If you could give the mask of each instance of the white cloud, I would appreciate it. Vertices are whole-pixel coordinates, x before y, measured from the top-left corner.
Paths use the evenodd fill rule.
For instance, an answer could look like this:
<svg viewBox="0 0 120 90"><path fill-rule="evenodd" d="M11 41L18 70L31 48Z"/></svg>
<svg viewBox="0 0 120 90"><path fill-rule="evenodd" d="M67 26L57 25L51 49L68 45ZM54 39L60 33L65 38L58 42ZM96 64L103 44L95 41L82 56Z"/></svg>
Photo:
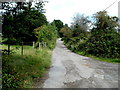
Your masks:
<svg viewBox="0 0 120 90"><path fill-rule="evenodd" d="M72 21L72 19L70 18L72 18L74 14L78 12L78 13L87 15L91 16L95 13L99 11L104 10L106 8L116 0L47 0L50 2L48 3L47 3L45 7L46 11L46 14L45 14L50 22L54 20L55 19L59 19L63 21L65 23L66 23L70 24ZM107 10L109 15L118 16L118 0L116 3L109 8Z"/></svg>

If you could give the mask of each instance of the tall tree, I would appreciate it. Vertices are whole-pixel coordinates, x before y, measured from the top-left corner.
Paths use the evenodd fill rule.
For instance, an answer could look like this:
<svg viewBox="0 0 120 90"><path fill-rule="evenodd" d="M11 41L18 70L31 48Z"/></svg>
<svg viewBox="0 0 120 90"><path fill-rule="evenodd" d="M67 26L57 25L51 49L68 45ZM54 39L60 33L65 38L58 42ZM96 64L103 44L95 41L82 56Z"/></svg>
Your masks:
<svg viewBox="0 0 120 90"><path fill-rule="evenodd" d="M36 40L36 38L34 34L33 35L33 30L38 27L43 25L47 23L47 20L44 14L42 14L39 10L34 7L32 7L32 3L30 2L15 2L17 3L9 2L3 2L2 4L3 8L5 11L3 15L4 18L3 23L3 29L2 27L3 34L3 38L8 38L7 42L12 42L8 39L12 39L13 42L16 38L16 41L22 40L23 41L31 41ZM43 8L41 5L41 9Z"/></svg>
<svg viewBox="0 0 120 90"><path fill-rule="evenodd" d="M118 23L118 18L116 17L110 17L107 13L106 11L99 11L101 12L96 12L98 13L94 14L94 17L96 21L94 25L95 26L92 31L94 31L94 30L102 32L103 30L103 32L114 31L115 29L118 25L117 21Z"/></svg>
<svg viewBox="0 0 120 90"><path fill-rule="evenodd" d="M83 15L81 15L78 13L73 17L73 21L71 27L73 29L74 35L73 34L74 37L81 36L81 33L83 37L86 36L87 36L87 32L89 32L87 30L89 29L88 25L90 21L87 19L89 18Z"/></svg>
<svg viewBox="0 0 120 90"><path fill-rule="evenodd" d="M85 45L86 49L86 52L93 55L102 57L113 58L120 58L120 36L116 31L117 24L118 18L116 17L110 17L107 13L106 11L99 11L101 12L97 12L94 16L96 21L94 25L94 28L92 29L91 36L88 41L87 41Z"/></svg>
<svg viewBox="0 0 120 90"><path fill-rule="evenodd" d="M61 38L62 34L60 31L63 26L64 28L64 25L62 21L60 20L55 20L51 23L54 24L57 28L58 34Z"/></svg>

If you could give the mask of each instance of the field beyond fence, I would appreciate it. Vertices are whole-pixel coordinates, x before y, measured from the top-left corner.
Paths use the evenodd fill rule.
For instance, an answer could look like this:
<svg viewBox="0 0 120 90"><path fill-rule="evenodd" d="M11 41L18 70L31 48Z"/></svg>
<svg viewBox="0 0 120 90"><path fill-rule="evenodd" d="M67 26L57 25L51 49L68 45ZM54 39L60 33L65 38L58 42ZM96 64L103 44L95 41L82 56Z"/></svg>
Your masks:
<svg viewBox="0 0 120 90"><path fill-rule="evenodd" d="M38 42L37 44L34 42L22 42L18 45L9 45L11 46L4 44L3 43L0 47L0 52L2 52L2 54L9 54L7 55L16 53L19 54L24 55L26 53L30 53L26 51L26 49L30 49L33 48L34 49L35 48L40 50L41 49L46 47L46 45L47 47L46 42Z"/></svg>

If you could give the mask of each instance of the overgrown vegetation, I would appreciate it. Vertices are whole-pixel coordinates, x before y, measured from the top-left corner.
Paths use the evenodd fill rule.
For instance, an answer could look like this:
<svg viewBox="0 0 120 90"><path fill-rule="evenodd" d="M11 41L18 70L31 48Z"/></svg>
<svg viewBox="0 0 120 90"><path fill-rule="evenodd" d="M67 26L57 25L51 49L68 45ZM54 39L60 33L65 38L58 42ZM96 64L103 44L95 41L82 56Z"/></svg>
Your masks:
<svg viewBox="0 0 120 90"><path fill-rule="evenodd" d="M33 81L34 78L42 77L42 76L46 70L50 65L51 53L53 49L55 46L55 44L57 37L62 37L62 40L64 40L65 45L71 50L79 54L89 56L95 58L99 60L111 62L120 62L120 29L117 30L118 24L118 18L116 17L111 17L104 11L97 12L94 16L95 22L90 32L88 25L90 24L90 20L86 16L78 14L73 18L73 21L71 27L68 27L68 25L63 25L63 22L60 20L54 20L51 24L47 22L46 16L44 14L44 8L45 1L41 1L32 5L32 3L30 2L2 2L2 7L5 11L3 14L3 18L2 22L3 26L2 35L2 42L6 44L6 45L1 45L5 51L4 50L4 55L2 55L2 62L3 66L2 71L2 77L3 89L14 88L31 88ZM23 57L20 53L20 48L19 44L24 41L25 42L31 42L35 41L36 43L36 48L34 49L30 46L25 46L24 49L24 53ZM47 47L45 48L38 49L38 42L42 43L45 42ZM6 46L7 45L8 45L8 50ZM11 52L8 54L6 53ZM11 47L9 46L12 45Z"/></svg>
<svg viewBox="0 0 120 90"><path fill-rule="evenodd" d="M103 12L98 12L95 16L96 21L95 25L96 27L92 29L91 34L91 36L85 44L86 48L85 50L87 51L85 52L99 57L112 58L120 58L120 34L115 31L116 29L114 28L118 26L117 24L118 18L116 17L111 17L108 15L107 14L104 10Z"/></svg>
<svg viewBox="0 0 120 90"><path fill-rule="evenodd" d="M118 27L118 18L116 17L110 17L107 13L106 11L101 11L94 14L94 16L95 22L93 27L90 32L89 30L88 32L88 23L90 23L90 21L86 18L88 17L84 17L84 15L79 16L79 14L78 14L74 17L74 21L71 27L71 29L67 30L60 29L63 34L62 40L63 39L66 46L71 50L75 52L80 54L85 55L96 58L96 57L100 59L98 60L101 60L109 62L120 62L120 36L119 32L116 28Z"/></svg>
<svg viewBox="0 0 120 90"><path fill-rule="evenodd" d="M101 33L99 32L100 33L93 36L93 34L85 44L85 49L86 53L99 57L112 58L120 58L120 35L118 33L114 32Z"/></svg>
<svg viewBox="0 0 120 90"><path fill-rule="evenodd" d="M37 38L38 38L37 42L41 42L42 44L42 42L46 42L47 46L48 47L52 49L55 48L53 46L55 45L57 36L57 31L55 26L50 24L46 25L44 25L35 29L34 28L34 33ZM38 43L35 44L37 45Z"/></svg>
<svg viewBox="0 0 120 90"><path fill-rule="evenodd" d="M33 6L31 2L2 2L2 7L5 11L3 14L4 20L3 18L2 42L6 45L2 45L2 51L4 52L2 56L2 80L2 84L3 84L2 88L6 90L6 89L11 88L31 88L33 83L33 79L42 77L45 71L49 68L50 64L51 54L54 47L55 47L57 35L56 26L52 25L50 25L47 21L46 16L42 13L44 13L44 11L43 7L45 3L45 1L41 1L38 3L34 3L34 5ZM32 42L35 41L36 43L36 48L33 49L32 46L24 46L24 53L25 54L21 55L21 49L19 45L22 43L20 42ZM39 50L37 47L37 43L40 42L46 42L46 47L41 47Z"/></svg>
<svg viewBox="0 0 120 90"><path fill-rule="evenodd" d="M85 54L85 51L76 51L75 53L85 56L92 58L92 59L102 61L112 63L120 63L120 59L118 58L114 59L110 58L106 58L94 56L90 54Z"/></svg>
<svg viewBox="0 0 120 90"><path fill-rule="evenodd" d="M56 26L56 30L57 30L58 37L61 37L62 35L60 31L62 27L63 28L64 27L64 23L60 20L54 20L51 24Z"/></svg>
<svg viewBox="0 0 120 90"><path fill-rule="evenodd" d="M50 66L51 50L49 48L39 49L41 50L35 49L34 49L30 46L24 46L24 54L22 57L18 51L21 49L17 50L14 50L17 52L13 54L8 56L9 55L3 55L2 58L2 62L3 66L2 70L3 76L2 76L3 78L2 79L3 89L12 88L31 88L31 87L33 83L33 79L35 78L42 77L42 76L46 70ZM16 48L14 47L16 46L12 47L12 48ZM5 45L4 48L6 47Z"/></svg>

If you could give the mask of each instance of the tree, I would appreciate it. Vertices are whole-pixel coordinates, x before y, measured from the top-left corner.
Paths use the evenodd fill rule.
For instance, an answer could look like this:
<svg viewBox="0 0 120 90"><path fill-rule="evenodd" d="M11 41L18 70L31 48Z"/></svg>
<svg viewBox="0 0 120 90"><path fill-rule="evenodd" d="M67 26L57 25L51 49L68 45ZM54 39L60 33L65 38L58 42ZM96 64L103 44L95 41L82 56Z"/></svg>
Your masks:
<svg viewBox="0 0 120 90"><path fill-rule="evenodd" d="M61 32L63 37L64 36L66 38L71 38L73 34L73 31L68 27L64 27L60 30L60 34Z"/></svg>
<svg viewBox="0 0 120 90"><path fill-rule="evenodd" d="M42 25L47 23L47 20L44 14L43 14L38 10L34 7L32 9L32 3L30 2L2 2L2 9L6 10L5 11L2 16L3 16L2 29L2 35L4 43L8 44L8 55L10 51L10 45L13 44L18 44L22 41L28 41L26 42L36 40L36 38L34 34L33 33L34 28L35 28ZM41 11L43 10L42 7L43 8L41 5ZM44 4L40 4L42 5Z"/></svg>
<svg viewBox="0 0 120 90"><path fill-rule="evenodd" d="M57 38L57 34L56 27L54 25L48 24L46 25L44 25L35 29L34 28L34 33L37 38L38 38L37 41L38 42L42 42L40 43L44 42L47 42L47 44L49 48L54 48L52 46L55 44L56 38ZM53 44L53 45L52 45L52 44Z"/></svg>
<svg viewBox="0 0 120 90"><path fill-rule="evenodd" d="M110 17L107 13L106 11L99 11L101 12L96 12L98 13L94 14L94 17L96 21L97 22L93 25L95 26L92 30L92 32L96 31L105 32L111 31L115 31L115 29L118 25L117 21L118 23L118 18L114 16L115 17Z"/></svg>
<svg viewBox="0 0 120 90"><path fill-rule="evenodd" d="M89 39L85 44L85 48L86 47L85 49L87 54L88 53L99 57L114 58L120 58L120 35L116 32L117 22L118 21L117 17L110 17L109 14L108 16L106 11L105 11L102 11L98 12L94 15L96 22L94 25L94 29L93 27L91 34L92 33L91 37Z"/></svg>
<svg viewBox="0 0 120 90"><path fill-rule="evenodd" d="M16 22L19 21L16 25L15 28L17 29L17 33L15 33L17 39L17 37L20 38L18 37L23 37L22 41L32 41L37 40L37 39L34 34L33 31L34 29L45 24L47 24L47 20L45 15L41 13L37 10L33 10L29 11L24 11L24 12L19 14L16 18Z"/></svg>
<svg viewBox="0 0 120 90"><path fill-rule="evenodd" d="M45 13L45 9L43 7L46 5L44 4L49 2L47 1L39 1L41 2L36 2L35 5L35 9L39 10L41 13Z"/></svg>
<svg viewBox="0 0 120 90"><path fill-rule="evenodd" d="M71 27L73 29L74 35L73 36L75 37L83 35L82 36L82 37L86 37L87 35L88 29L89 29L88 25L90 21L89 22L88 17L83 16L85 15L81 15L78 13L73 17L73 21Z"/></svg>
<svg viewBox="0 0 120 90"><path fill-rule="evenodd" d="M4 19L3 20L3 29L2 27L3 34L3 38L8 38L7 43L9 39L10 39L15 42L11 44L15 44L15 43L17 41L31 41L36 40L36 38L33 32L34 29L47 23L47 20L44 14L43 14L38 10L34 7L32 7L32 3L30 2L26 3L28 2L3 2L2 4L3 8L5 11L5 13L3 15ZM41 6L42 12L43 8L42 10L43 7ZM41 5L43 5L43 1L42 3ZM15 41L15 39L17 40ZM11 42L10 40L9 42ZM12 39L13 37L13 40Z"/></svg>
<svg viewBox="0 0 120 90"><path fill-rule="evenodd" d="M55 20L51 23L57 27L58 34L61 38L62 34L60 32L61 28L65 26L64 25L62 21L60 20Z"/></svg>

